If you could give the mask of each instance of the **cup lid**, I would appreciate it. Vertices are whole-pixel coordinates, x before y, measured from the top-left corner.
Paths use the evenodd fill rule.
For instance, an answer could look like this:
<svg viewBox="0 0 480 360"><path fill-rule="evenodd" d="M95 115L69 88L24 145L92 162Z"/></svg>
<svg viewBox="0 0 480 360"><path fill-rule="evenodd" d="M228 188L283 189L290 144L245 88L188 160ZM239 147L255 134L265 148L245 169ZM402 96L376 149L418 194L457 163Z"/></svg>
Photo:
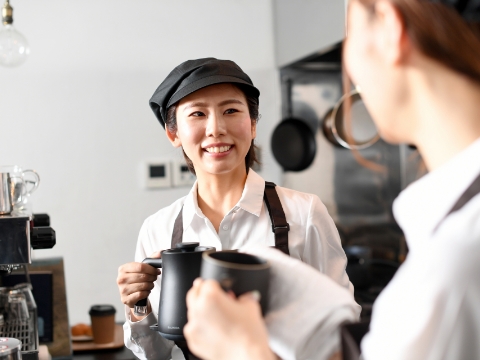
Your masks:
<svg viewBox="0 0 480 360"><path fill-rule="evenodd" d="M8 338L0 337L0 356L2 357L7 355L16 353L20 352L22 344L20 340L13 338Z"/></svg>
<svg viewBox="0 0 480 360"><path fill-rule="evenodd" d="M94 305L90 307L89 315L92 316L105 316L112 315L116 313L116 309L111 305Z"/></svg>

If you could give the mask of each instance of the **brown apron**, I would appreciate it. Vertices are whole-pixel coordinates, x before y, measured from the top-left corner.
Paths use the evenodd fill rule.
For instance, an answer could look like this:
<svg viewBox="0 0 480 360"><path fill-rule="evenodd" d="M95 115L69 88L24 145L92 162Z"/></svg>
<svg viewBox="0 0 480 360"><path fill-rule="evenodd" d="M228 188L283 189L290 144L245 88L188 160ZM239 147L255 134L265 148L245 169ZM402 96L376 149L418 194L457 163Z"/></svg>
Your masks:
<svg viewBox="0 0 480 360"><path fill-rule="evenodd" d="M275 235L275 247L287 255L289 255L288 242L288 232L290 229L289 224L287 223L284 211L277 193L275 189L276 185L271 182L265 182L264 201L268 210L272 225L272 231ZM175 221L171 241L171 248L175 248L177 244L183 242L183 206ZM201 360L189 351L186 341L175 341L175 344L180 348L184 355L186 360Z"/></svg>
<svg viewBox="0 0 480 360"><path fill-rule="evenodd" d="M361 354L360 345L363 336L368 332L369 324L365 322L361 322L359 323L349 324L342 326L341 331L342 354L344 360L358 360ZM480 193L480 173L477 178L473 182L461 196L450 210L437 225L434 229L434 234L446 218L453 213L459 210L473 198Z"/></svg>

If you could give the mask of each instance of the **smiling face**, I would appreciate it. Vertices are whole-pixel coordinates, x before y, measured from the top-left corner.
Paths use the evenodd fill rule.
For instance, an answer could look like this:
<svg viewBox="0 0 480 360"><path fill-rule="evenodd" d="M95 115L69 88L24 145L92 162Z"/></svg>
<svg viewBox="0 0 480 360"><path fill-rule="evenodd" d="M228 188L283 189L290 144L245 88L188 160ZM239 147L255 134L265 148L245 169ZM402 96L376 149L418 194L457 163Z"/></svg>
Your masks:
<svg viewBox="0 0 480 360"><path fill-rule="evenodd" d="M193 163L197 177L206 174L224 174L232 172L236 174L246 174L245 158L256 135L256 127L250 116L246 98L243 92L233 84L215 84L199 90L187 96L179 101L176 108L176 132L172 133L167 130L167 136L175 147L182 146L184 151Z"/></svg>

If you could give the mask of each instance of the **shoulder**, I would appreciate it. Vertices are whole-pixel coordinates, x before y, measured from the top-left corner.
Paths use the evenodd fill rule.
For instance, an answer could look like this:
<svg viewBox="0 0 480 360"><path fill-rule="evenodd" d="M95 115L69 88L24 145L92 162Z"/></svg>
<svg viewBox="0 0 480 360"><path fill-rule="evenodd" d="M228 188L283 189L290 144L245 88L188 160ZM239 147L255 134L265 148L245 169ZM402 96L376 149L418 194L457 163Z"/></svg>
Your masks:
<svg viewBox="0 0 480 360"><path fill-rule="evenodd" d="M143 224L143 227L150 228L156 228L161 227L165 225L167 226L171 225L173 228L173 223L178 215L183 206L184 203L187 196L180 198L170 205L161 209L155 213L146 218Z"/></svg>
<svg viewBox="0 0 480 360"><path fill-rule="evenodd" d="M136 261L140 261L154 252L161 250L167 249L171 247L171 240L173 228L175 220L183 206L186 197L182 197L167 207L161 209L144 220L139 233L137 243L135 257Z"/></svg>
<svg viewBox="0 0 480 360"><path fill-rule="evenodd" d="M379 296L375 303L370 331L362 342L362 348L367 358L370 353L378 352L378 343L382 343L391 353L403 351L410 352L414 343L418 343L418 334L422 333L422 344L426 344L424 349L432 349L440 344L442 349L451 347L457 334L471 333L472 329L466 329L473 322L466 320L477 316L480 299L480 283L478 279L480 272L480 196L476 196L460 210L447 217L441 227L426 241L411 249L404 264L400 267L392 280ZM476 332L480 325L474 323ZM463 340L470 341L467 335ZM441 322L442 327L436 326Z"/></svg>
<svg viewBox="0 0 480 360"><path fill-rule="evenodd" d="M329 235L336 232L336 227L327 209L321 200L317 195L298 191L287 188L277 186L276 189L288 223L292 226L299 225L302 230L308 232L313 229L317 229L315 232L320 229L327 234L326 237L336 238L338 235ZM306 236L305 234L301 236Z"/></svg>
<svg viewBox="0 0 480 360"><path fill-rule="evenodd" d="M156 251L166 249L171 247L171 238L175 220L182 208L185 198L186 197L179 199L170 205L158 211L147 218L144 222L140 230L137 247L137 253L139 248L140 247L145 254L140 255L148 255Z"/></svg>
<svg viewBox="0 0 480 360"><path fill-rule="evenodd" d="M480 193L473 198L460 210L449 215L438 229L432 240L437 243L439 248L443 250L443 254L446 260L455 263L455 271L463 273L457 273L456 276L462 276L467 277L472 275L476 277L480 272ZM476 267L477 271L472 271L472 267Z"/></svg>
<svg viewBox="0 0 480 360"><path fill-rule="evenodd" d="M478 279L480 272L480 194L469 202L460 210L449 215L442 224L431 236L416 247L412 247L404 264L398 271L398 280L404 279L405 288L412 288L412 279L417 280L425 289L427 282L430 289L430 294L435 294L444 297L459 291L463 291L469 287L474 286L480 289L480 283Z"/></svg>
<svg viewBox="0 0 480 360"><path fill-rule="evenodd" d="M275 188L283 206L296 211L300 210L302 213L307 212L312 216L321 214L326 214L327 212L326 208L319 197L314 194L302 192L295 190L287 188L281 187L277 185Z"/></svg>

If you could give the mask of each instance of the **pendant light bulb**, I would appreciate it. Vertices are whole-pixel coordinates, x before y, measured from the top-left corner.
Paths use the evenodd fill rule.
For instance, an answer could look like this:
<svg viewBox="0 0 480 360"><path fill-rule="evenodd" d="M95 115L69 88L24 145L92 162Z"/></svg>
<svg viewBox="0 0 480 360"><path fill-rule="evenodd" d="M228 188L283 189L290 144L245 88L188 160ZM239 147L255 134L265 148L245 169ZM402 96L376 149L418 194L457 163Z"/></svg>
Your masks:
<svg viewBox="0 0 480 360"><path fill-rule="evenodd" d="M13 27L13 9L10 5L8 0L6 0L2 10L2 18L3 26L0 30L0 65L8 67L13 67L18 66L24 63L30 52L28 43L24 36Z"/></svg>

